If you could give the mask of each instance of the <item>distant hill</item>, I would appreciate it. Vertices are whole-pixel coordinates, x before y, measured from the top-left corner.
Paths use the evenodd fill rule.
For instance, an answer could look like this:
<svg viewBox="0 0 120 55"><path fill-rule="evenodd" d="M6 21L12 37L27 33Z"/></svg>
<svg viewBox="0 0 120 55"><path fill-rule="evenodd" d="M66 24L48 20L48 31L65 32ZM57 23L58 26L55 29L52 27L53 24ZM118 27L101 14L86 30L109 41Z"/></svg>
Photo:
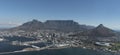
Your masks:
<svg viewBox="0 0 120 55"><path fill-rule="evenodd" d="M115 30L116 32L120 32L120 30Z"/></svg>
<svg viewBox="0 0 120 55"><path fill-rule="evenodd" d="M101 41L118 41L117 38L119 37L117 32L104 26L102 25L104 24L101 24L96 27L96 28L88 30L81 32L70 35L71 36L77 36L79 39L79 37L82 38L88 37L87 41L88 40Z"/></svg>
<svg viewBox="0 0 120 55"><path fill-rule="evenodd" d="M37 20L33 20L28 22L27 22L20 26L13 28L13 30L21 30L30 31L43 30L54 30L66 32L70 32L81 31L89 29L93 29L94 27L93 26L81 25L76 22L72 20L48 20L45 22L41 22Z"/></svg>
<svg viewBox="0 0 120 55"><path fill-rule="evenodd" d="M115 31L108 28L104 26L102 25L104 24L101 24L96 27L96 28L88 30L75 34L75 35L86 36L95 36L104 37L108 37L115 36Z"/></svg>
<svg viewBox="0 0 120 55"><path fill-rule="evenodd" d="M92 30L91 35L98 36L107 36L105 37L115 36L115 31L113 31L113 30L108 28L104 26L102 25L104 24L100 24L99 26Z"/></svg>

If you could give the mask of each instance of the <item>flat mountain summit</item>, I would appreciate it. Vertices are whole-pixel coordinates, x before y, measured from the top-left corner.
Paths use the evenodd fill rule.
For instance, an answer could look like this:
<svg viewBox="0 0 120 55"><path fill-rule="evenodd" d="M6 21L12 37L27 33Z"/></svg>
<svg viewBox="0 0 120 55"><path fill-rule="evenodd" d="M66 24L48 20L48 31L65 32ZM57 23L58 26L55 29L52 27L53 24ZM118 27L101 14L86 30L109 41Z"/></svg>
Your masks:
<svg viewBox="0 0 120 55"><path fill-rule="evenodd" d="M20 26L14 28L12 29L21 30L31 31L40 30L54 30L66 32L70 32L81 31L94 28L93 26L84 25L80 25L80 24L72 20L48 20L44 22L42 22L37 20L34 20L27 22Z"/></svg>

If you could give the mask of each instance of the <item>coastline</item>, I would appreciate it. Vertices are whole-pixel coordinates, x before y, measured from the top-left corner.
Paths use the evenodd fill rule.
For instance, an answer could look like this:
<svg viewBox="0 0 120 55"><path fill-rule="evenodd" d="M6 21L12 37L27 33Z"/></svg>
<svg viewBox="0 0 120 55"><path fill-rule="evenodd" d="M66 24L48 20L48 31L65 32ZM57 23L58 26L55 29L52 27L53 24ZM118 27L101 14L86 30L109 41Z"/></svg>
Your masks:
<svg viewBox="0 0 120 55"><path fill-rule="evenodd" d="M23 53L33 52L37 52L45 50L49 51L50 49L50 51L53 50L59 50L72 48L75 49L79 49L88 50L92 51L90 50L94 51L107 53L112 53L113 55L117 55L115 54L119 55L120 53L114 53L106 51L103 51L90 49L79 47L59 47L57 48L48 48L40 50L28 51L21 51L20 53L20 51L12 53L8 53L8 54L12 54ZM1 55L1 54L0 53L0 55Z"/></svg>

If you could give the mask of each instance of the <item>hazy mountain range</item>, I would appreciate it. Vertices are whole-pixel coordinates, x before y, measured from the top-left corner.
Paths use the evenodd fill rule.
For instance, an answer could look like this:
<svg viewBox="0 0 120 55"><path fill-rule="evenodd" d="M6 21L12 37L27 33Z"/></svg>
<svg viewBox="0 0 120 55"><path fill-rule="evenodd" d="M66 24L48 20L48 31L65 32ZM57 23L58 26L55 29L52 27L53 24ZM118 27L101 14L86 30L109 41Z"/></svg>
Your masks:
<svg viewBox="0 0 120 55"><path fill-rule="evenodd" d="M48 20L45 22L41 22L37 20L33 20L28 22L27 22L20 26L14 28L12 29L21 30L31 31L42 30L53 30L66 32L70 32L81 31L95 28L93 26L85 25L81 25L76 22L72 20Z"/></svg>
<svg viewBox="0 0 120 55"><path fill-rule="evenodd" d="M107 38L109 40L116 40L120 33L108 28L109 27L106 27L102 24L98 25L97 27L86 25L82 25L72 20L48 20L44 22L42 22L37 20L34 20L27 22L17 27L15 27L8 30L19 30L30 31L45 30L53 30L63 32L71 32L75 33L70 36L89 36L89 38L96 40L104 40L104 38L106 42Z"/></svg>
<svg viewBox="0 0 120 55"><path fill-rule="evenodd" d="M93 35L97 36L95 35L100 36L110 36L115 34L113 34L115 31L106 27L102 24L101 24L96 27L88 25L82 25L77 22L76 22L72 20L47 20L46 22L42 22L37 20L34 20L27 22L23 24L22 25L11 29L12 30L19 30L30 31L45 30L53 30L65 32L77 32L86 33L82 35L88 35L95 36Z"/></svg>

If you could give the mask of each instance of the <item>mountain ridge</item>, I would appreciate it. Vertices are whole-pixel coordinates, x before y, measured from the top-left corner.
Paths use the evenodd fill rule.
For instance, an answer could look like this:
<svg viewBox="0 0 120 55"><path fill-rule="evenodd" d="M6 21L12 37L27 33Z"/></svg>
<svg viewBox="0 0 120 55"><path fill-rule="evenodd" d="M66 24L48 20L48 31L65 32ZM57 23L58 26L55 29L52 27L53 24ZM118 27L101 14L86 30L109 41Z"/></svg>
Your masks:
<svg viewBox="0 0 120 55"><path fill-rule="evenodd" d="M63 32L71 32L76 33L72 35L84 36L99 37L112 37L116 35L115 31L111 29L106 27L102 24L98 25L97 27L93 27L91 28L90 26L82 25L72 20L47 20L46 22L42 22L37 20L34 20L27 22L20 26L14 28L11 30L19 30L30 31L45 30L49 30L50 32L50 30L54 31L52 30L56 31L60 32L58 31Z"/></svg>
<svg viewBox="0 0 120 55"><path fill-rule="evenodd" d="M61 31L65 32L63 31L68 32L80 31L83 30L95 28L93 26L81 25L78 23L72 20L47 20L46 22L42 22L37 20L34 20L27 22L20 26L19 26L12 29L21 30L29 30L33 31L34 30L42 30L40 29L44 30L48 29L46 30L53 30Z"/></svg>

